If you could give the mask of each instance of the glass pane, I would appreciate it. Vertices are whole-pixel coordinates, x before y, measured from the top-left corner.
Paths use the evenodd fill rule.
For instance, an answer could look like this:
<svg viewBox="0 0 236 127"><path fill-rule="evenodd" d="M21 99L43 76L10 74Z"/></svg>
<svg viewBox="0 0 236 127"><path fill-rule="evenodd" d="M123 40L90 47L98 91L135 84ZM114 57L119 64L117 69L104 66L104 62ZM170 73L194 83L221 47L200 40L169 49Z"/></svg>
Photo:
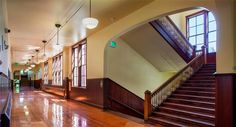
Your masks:
<svg viewBox="0 0 236 127"><path fill-rule="evenodd" d="M201 47L204 45L196 45L196 50L201 50Z"/></svg>
<svg viewBox="0 0 236 127"><path fill-rule="evenodd" d="M204 15L203 14L198 16L197 17L197 25L203 24L204 22Z"/></svg>
<svg viewBox="0 0 236 127"><path fill-rule="evenodd" d="M190 28L189 32L189 36L197 35L196 34L196 27L191 27L193 28Z"/></svg>
<svg viewBox="0 0 236 127"><path fill-rule="evenodd" d="M211 31L208 35L208 42L216 41L216 31L212 32Z"/></svg>
<svg viewBox="0 0 236 127"><path fill-rule="evenodd" d="M192 17L194 18L190 18L189 21L189 27L196 26L196 17Z"/></svg>
<svg viewBox="0 0 236 127"><path fill-rule="evenodd" d="M212 22L210 22L209 25L209 31L213 31L216 30L216 22L214 21Z"/></svg>
<svg viewBox="0 0 236 127"><path fill-rule="evenodd" d="M198 35L197 38L197 44L203 44L204 42L204 36L202 35Z"/></svg>
<svg viewBox="0 0 236 127"><path fill-rule="evenodd" d="M216 52L216 42L213 42L208 44L208 48L210 53L212 52Z"/></svg>
<svg viewBox="0 0 236 127"><path fill-rule="evenodd" d="M192 37L191 38L190 36L189 41L191 45L195 45L196 44L195 40L196 42L195 37L195 36Z"/></svg>
<svg viewBox="0 0 236 127"><path fill-rule="evenodd" d="M208 16L208 20L211 21L215 20L214 16L211 11L210 13L209 11Z"/></svg>
<svg viewBox="0 0 236 127"><path fill-rule="evenodd" d="M82 57L82 65L85 65L86 63L86 56L84 54Z"/></svg>
<svg viewBox="0 0 236 127"><path fill-rule="evenodd" d="M197 26L197 34L201 34L204 33L204 25L201 25Z"/></svg>

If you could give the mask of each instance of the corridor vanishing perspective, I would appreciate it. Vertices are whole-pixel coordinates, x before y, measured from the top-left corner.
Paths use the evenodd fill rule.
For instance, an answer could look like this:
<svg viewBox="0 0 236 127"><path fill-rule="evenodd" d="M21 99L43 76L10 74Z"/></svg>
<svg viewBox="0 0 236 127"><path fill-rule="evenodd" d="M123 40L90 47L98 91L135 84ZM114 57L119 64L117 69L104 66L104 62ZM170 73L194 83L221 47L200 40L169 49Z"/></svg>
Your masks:
<svg viewBox="0 0 236 127"><path fill-rule="evenodd" d="M236 127L235 99L236 95L236 51L235 24L236 0L231 0L0 0L0 127Z"/></svg>

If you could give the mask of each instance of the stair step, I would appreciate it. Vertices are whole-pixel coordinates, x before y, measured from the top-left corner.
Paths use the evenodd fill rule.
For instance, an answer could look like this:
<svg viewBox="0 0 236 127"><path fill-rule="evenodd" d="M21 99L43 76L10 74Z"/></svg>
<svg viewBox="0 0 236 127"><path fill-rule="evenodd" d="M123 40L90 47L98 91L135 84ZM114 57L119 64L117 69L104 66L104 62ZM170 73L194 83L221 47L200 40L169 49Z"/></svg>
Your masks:
<svg viewBox="0 0 236 127"><path fill-rule="evenodd" d="M171 97L166 100L169 102L175 103L188 105L201 107L210 108L215 108L215 103L210 102L206 102L193 100L182 99L174 98Z"/></svg>
<svg viewBox="0 0 236 127"><path fill-rule="evenodd" d="M190 95L186 94L173 94L170 96L174 98L187 99L200 101L211 102L215 102L215 98L213 97L199 96Z"/></svg>
<svg viewBox="0 0 236 127"><path fill-rule="evenodd" d="M153 117L149 117L149 121L160 124L161 125L168 127L190 127L184 124L179 123L171 120L168 120L160 118Z"/></svg>
<svg viewBox="0 0 236 127"><path fill-rule="evenodd" d="M210 92L196 91L185 90L181 90L177 89L174 93L183 94L194 95L198 96L202 96L215 97L215 92Z"/></svg>
<svg viewBox="0 0 236 127"><path fill-rule="evenodd" d="M179 116L166 113L164 113L158 112L157 114L156 112L156 117L159 118L166 119L164 118L169 119L175 121L176 121L187 124L187 125L191 125L202 126L213 127L215 126L214 123L206 122L198 120L196 120L184 117Z"/></svg>
<svg viewBox="0 0 236 127"><path fill-rule="evenodd" d="M208 76L210 77L206 76L194 76L189 79L191 80L215 80L215 77L212 77Z"/></svg>
<svg viewBox="0 0 236 127"><path fill-rule="evenodd" d="M214 80L196 80L190 79L185 82L190 83L188 82L192 83L214 83L216 81Z"/></svg>
<svg viewBox="0 0 236 127"><path fill-rule="evenodd" d="M202 91L211 92L215 92L215 88L211 88L201 87L190 87L186 86L182 86L177 89L181 90L185 90L196 91Z"/></svg>
<svg viewBox="0 0 236 127"><path fill-rule="evenodd" d="M214 74L212 73L197 73L193 75L197 76L214 76Z"/></svg>
<svg viewBox="0 0 236 127"><path fill-rule="evenodd" d="M215 117L212 115L199 113L187 111L174 108L163 107L159 107L157 111L159 112L168 113L174 114L180 116L184 117L187 116L190 118L194 119L198 119L205 122L209 122L214 123L214 121ZM155 115L157 112L152 113Z"/></svg>
<svg viewBox="0 0 236 127"><path fill-rule="evenodd" d="M215 84L213 83L184 83L180 86L185 86L192 87L190 86L197 87L202 87L215 88Z"/></svg>
<svg viewBox="0 0 236 127"><path fill-rule="evenodd" d="M180 104L168 102L164 102L162 105L162 106L171 108L175 108L184 110L188 111L201 113L213 115L215 114L215 109L209 108L205 108L196 106L192 106L188 105Z"/></svg>

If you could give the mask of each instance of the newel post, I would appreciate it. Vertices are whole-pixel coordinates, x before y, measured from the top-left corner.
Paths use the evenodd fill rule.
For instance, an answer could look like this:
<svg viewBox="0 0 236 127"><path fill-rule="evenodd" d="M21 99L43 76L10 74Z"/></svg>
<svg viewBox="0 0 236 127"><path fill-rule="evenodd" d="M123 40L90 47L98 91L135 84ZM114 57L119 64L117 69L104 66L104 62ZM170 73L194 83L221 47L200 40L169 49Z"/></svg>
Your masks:
<svg viewBox="0 0 236 127"><path fill-rule="evenodd" d="M148 89L146 92L145 90L145 94L144 107L144 120L147 121L149 116L150 116L151 112L152 112L151 99L151 93Z"/></svg>
<svg viewBox="0 0 236 127"><path fill-rule="evenodd" d="M196 45L194 45L193 48L192 59L196 57Z"/></svg>
<svg viewBox="0 0 236 127"><path fill-rule="evenodd" d="M207 54L206 47L204 46L200 47L202 48L202 52L204 57L204 64L207 64Z"/></svg>

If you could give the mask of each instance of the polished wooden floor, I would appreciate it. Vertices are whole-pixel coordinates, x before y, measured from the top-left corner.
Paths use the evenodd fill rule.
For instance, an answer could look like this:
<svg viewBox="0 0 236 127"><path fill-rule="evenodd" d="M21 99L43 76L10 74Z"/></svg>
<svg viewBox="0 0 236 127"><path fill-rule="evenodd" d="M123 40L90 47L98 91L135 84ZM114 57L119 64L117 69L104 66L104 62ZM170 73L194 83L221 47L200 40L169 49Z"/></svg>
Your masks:
<svg viewBox="0 0 236 127"><path fill-rule="evenodd" d="M12 118L11 126L14 127L150 127L152 125L144 124L143 120L130 117L126 117L122 115L111 112L104 112L103 110L73 101L67 101L58 97L41 91L29 90L24 90L19 93L14 93L13 99Z"/></svg>

